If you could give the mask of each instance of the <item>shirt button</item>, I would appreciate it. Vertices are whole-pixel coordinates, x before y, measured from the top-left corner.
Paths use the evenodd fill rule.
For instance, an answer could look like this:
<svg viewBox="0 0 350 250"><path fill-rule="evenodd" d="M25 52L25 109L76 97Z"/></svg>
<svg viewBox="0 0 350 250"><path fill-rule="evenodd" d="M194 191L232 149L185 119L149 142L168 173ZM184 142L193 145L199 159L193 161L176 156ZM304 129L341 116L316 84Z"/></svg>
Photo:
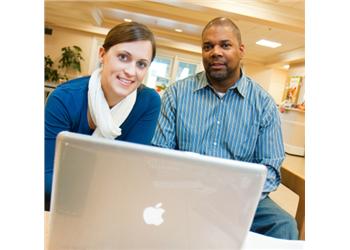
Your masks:
<svg viewBox="0 0 350 250"><path fill-rule="evenodd" d="M215 142L212 144L215 146L218 144Z"/></svg>
<svg viewBox="0 0 350 250"><path fill-rule="evenodd" d="M217 122L218 126L220 123L219 119Z"/></svg>

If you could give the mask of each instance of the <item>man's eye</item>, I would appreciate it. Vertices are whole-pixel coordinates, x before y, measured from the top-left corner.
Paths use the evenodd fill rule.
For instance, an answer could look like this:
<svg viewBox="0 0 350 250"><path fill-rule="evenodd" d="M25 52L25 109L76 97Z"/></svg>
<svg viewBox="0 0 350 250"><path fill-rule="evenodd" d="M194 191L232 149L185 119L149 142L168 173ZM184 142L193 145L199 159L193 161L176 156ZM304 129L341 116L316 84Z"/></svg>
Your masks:
<svg viewBox="0 0 350 250"><path fill-rule="evenodd" d="M138 62L137 63L137 67L141 68L142 69L146 68L148 66L147 63L140 61Z"/></svg>
<svg viewBox="0 0 350 250"><path fill-rule="evenodd" d="M202 49L205 51L207 51L211 49L213 47L211 45L207 44L206 44L202 46Z"/></svg>
<svg viewBox="0 0 350 250"><path fill-rule="evenodd" d="M226 49L231 47L231 45L229 44L224 44L223 43L222 48Z"/></svg>
<svg viewBox="0 0 350 250"><path fill-rule="evenodd" d="M120 61L124 62L128 60L128 55L124 54L118 54L118 56L117 56Z"/></svg>

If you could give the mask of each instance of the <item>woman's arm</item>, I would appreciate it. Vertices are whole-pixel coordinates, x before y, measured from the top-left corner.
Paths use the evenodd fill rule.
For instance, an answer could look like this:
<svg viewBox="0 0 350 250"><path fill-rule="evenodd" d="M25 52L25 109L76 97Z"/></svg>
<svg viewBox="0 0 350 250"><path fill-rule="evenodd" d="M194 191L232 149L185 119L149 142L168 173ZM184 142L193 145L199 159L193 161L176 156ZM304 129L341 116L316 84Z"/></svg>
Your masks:
<svg viewBox="0 0 350 250"><path fill-rule="evenodd" d="M45 108L45 199L50 198L52 185L53 168L55 148L56 138L58 133L62 131L66 131L70 130L71 124L71 119L66 105L62 99L59 92L55 91L49 96Z"/></svg>

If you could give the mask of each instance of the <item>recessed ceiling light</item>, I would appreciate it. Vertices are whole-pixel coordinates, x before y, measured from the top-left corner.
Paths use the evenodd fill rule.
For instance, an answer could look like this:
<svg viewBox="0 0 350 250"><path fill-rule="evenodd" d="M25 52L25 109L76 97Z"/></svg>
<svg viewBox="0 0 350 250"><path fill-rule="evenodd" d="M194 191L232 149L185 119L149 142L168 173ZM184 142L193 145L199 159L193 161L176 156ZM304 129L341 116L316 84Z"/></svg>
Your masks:
<svg viewBox="0 0 350 250"><path fill-rule="evenodd" d="M286 64L284 65L283 66L284 69L289 69L290 67L290 65L288 64Z"/></svg>
<svg viewBox="0 0 350 250"><path fill-rule="evenodd" d="M262 39L258 41L257 40L256 44L267 47L274 48L280 47L283 44L275 42L263 39Z"/></svg>
<svg viewBox="0 0 350 250"><path fill-rule="evenodd" d="M127 18L125 18L124 21L127 22L132 22L132 20Z"/></svg>
<svg viewBox="0 0 350 250"><path fill-rule="evenodd" d="M175 29L175 31L180 33L184 31L181 29Z"/></svg>

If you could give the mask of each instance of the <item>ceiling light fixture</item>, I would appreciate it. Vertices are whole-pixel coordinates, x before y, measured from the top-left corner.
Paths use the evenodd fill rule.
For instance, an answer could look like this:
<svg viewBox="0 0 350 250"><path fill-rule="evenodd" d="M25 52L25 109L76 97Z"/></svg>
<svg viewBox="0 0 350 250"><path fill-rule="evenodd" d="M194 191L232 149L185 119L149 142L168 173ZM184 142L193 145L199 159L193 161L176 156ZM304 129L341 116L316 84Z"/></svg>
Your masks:
<svg viewBox="0 0 350 250"><path fill-rule="evenodd" d="M286 64L284 65L283 66L284 69L289 69L290 67L290 65L288 64Z"/></svg>
<svg viewBox="0 0 350 250"><path fill-rule="evenodd" d="M258 41L257 40L256 44L267 47L272 48L276 48L281 46L283 44L275 42L263 39L262 39Z"/></svg>
<svg viewBox="0 0 350 250"><path fill-rule="evenodd" d="M181 29L175 29L175 31L180 33L184 31Z"/></svg>
<svg viewBox="0 0 350 250"><path fill-rule="evenodd" d="M124 21L127 22L132 22L132 20L127 18L125 18Z"/></svg>

